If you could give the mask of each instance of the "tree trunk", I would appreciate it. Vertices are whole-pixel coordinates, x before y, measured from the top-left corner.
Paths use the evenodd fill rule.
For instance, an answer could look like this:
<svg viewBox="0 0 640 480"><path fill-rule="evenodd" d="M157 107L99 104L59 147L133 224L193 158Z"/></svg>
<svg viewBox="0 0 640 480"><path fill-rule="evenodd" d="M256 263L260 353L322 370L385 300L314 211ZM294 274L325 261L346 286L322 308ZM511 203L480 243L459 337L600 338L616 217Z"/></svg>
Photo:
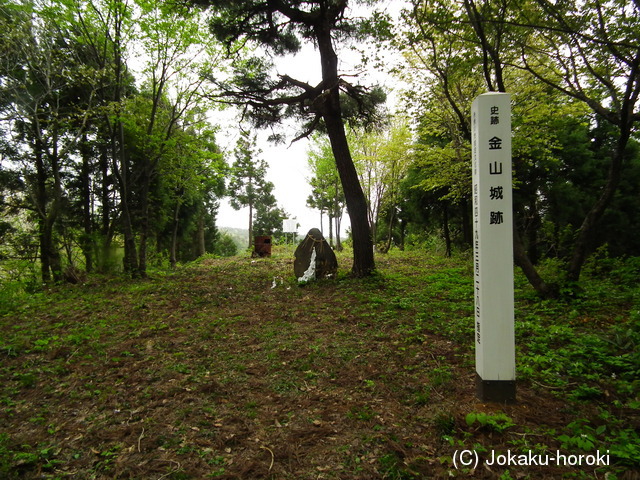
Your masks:
<svg viewBox="0 0 640 480"><path fill-rule="evenodd" d="M109 246L111 238L111 205L109 187L109 173L108 148L105 144L101 149L99 164L100 171L102 179L100 190L101 206L102 204L101 230L100 232L107 247Z"/></svg>
<svg viewBox="0 0 640 480"><path fill-rule="evenodd" d="M82 238L81 246L85 259L85 270L89 273L93 271L93 234L91 212L91 194L90 161L91 153L89 149L88 142L86 134L84 134L81 146L82 161L81 174L81 188L82 206L83 228L84 230Z"/></svg>
<svg viewBox="0 0 640 480"><path fill-rule="evenodd" d="M51 281L51 276L49 262L49 252L48 237L46 231L46 215L47 195L46 184L47 176L45 166L44 168L43 153L41 143L38 139L38 134L34 131L34 158L36 169L35 201L38 217L38 233L40 253L40 261L41 275L43 283L47 283Z"/></svg>
<svg viewBox="0 0 640 480"><path fill-rule="evenodd" d="M52 132L50 160L51 168L51 173L53 177L53 196L47 217L47 231L49 236L50 256L50 267L55 281L59 282L63 280L61 257L60 252L54 234L54 228L57 222L62 206L62 185L59 153L58 146L59 138L58 123L54 121Z"/></svg>
<svg viewBox="0 0 640 480"><path fill-rule="evenodd" d="M599 222L612 199L617 189L621 177L624 155L628 141L630 137L630 125L629 128L621 128L620 136L616 145L616 149L613 153L606 184L599 198L587 214L580 227L575 243L571 260L568 269L568 279L572 281L578 281L580 276L581 270L587 257L593 247L593 240L594 234Z"/></svg>
<svg viewBox="0 0 640 480"><path fill-rule="evenodd" d="M446 257L451 257L452 253L452 244L450 232L449 221L449 217L448 204L445 202L443 206L443 233L446 247L445 254Z"/></svg>
<svg viewBox="0 0 640 480"><path fill-rule="evenodd" d="M248 240L248 248L252 250L254 240L253 237L253 204L249 202L249 216L248 235L249 239Z"/></svg>
<svg viewBox="0 0 640 480"><path fill-rule="evenodd" d="M34 114L33 121L33 150L36 167L36 207L38 211L38 222L41 264L41 272L43 283L52 281L57 282L62 279L62 271L60 254L57 248L54 236L54 228L58 215L61 199L61 185L60 174L58 170L57 151L57 138L54 132L51 143L54 151L49 154L45 153L38 118ZM53 195L51 198L47 190L47 183L50 175L45 166L45 155L49 158L51 173L54 178Z"/></svg>
<svg viewBox="0 0 640 480"><path fill-rule="evenodd" d="M51 280L50 255L49 257L50 248L49 241L50 236L47 234L46 227L46 219L39 218L38 224L40 257L41 269L41 275L43 283L49 283Z"/></svg>
<svg viewBox="0 0 640 480"><path fill-rule="evenodd" d="M353 259L352 274L357 277L362 277L370 275L374 272L375 268L371 230L368 220L368 210L366 201L351 155L343 123L339 93L338 60L331 41L330 29L319 27L316 32L322 67L322 76L326 89L323 95L328 94L320 108L326 127L345 196L348 212L350 218L353 241Z"/></svg>
<svg viewBox="0 0 640 480"><path fill-rule="evenodd" d="M205 218L202 206L201 209L198 220L197 229L197 256L200 257L206 254L205 231Z"/></svg>
<svg viewBox="0 0 640 480"><path fill-rule="evenodd" d="M335 228L336 246L336 250L338 251L342 251L343 249L343 245L342 245L340 232L341 228L342 212L340 212L335 218Z"/></svg>
<svg viewBox="0 0 640 480"><path fill-rule="evenodd" d="M473 246L473 230L470 218L469 212L469 208L467 200L463 198L461 201L461 214L462 230L463 240L465 244L469 246Z"/></svg>
<svg viewBox="0 0 640 480"><path fill-rule="evenodd" d="M525 247L518 232L514 221L513 232L514 263L520 267L534 289L541 298L548 298L553 296L557 293L555 286L548 285L539 275L535 267L531 262L526 252Z"/></svg>
<svg viewBox="0 0 640 480"><path fill-rule="evenodd" d="M110 258L110 250L115 226L114 224L117 219L117 214L112 222L111 204L109 184L109 145L105 144L101 146L101 151L99 161L99 166L101 179L100 192L101 209L100 228L100 255L97 259L98 269L103 272L106 271L106 267Z"/></svg>
<svg viewBox="0 0 640 480"><path fill-rule="evenodd" d="M334 188L335 192L334 201L334 213L335 225L336 247L336 251L342 251L343 247L341 241L340 230L341 228L342 210L339 205L339 200L338 196L339 188L339 179L335 177L335 184Z"/></svg>
<svg viewBox="0 0 640 480"><path fill-rule="evenodd" d="M181 203L179 200L176 202L176 206L174 210L173 225L170 252L170 260L171 268L175 270L177 263L177 242L179 226L179 215Z"/></svg>
<svg viewBox="0 0 640 480"><path fill-rule="evenodd" d="M388 232L387 237L383 251L386 253L390 250L392 242L393 232L393 228L395 217L395 209L393 206L390 208L389 215Z"/></svg>
<svg viewBox="0 0 640 480"><path fill-rule="evenodd" d="M113 101L116 106L116 120L112 123L108 120L111 130L113 171L117 179L120 192L120 204L124 241L125 255L123 261L124 272L130 273L133 277L138 277L138 269L135 240L129 202L130 196L129 173L129 166L125 147L124 126L119 118L126 70L127 68L122 55L122 28L127 8L126 4L118 3L114 12L114 35L112 41L114 67L115 85Z"/></svg>
<svg viewBox="0 0 640 480"><path fill-rule="evenodd" d="M127 7L126 4L118 3L114 23L115 29L113 43L113 49L115 68L115 78L116 82L114 96L114 102L117 108L113 134L113 149L114 173L118 178L120 189L120 202L122 216L125 256L123 260L124 270L135 278L138 277L138 268L135 238L130 206L129 162L125 146L124 126L119 118L125 78L127 67L122 55L122 27Z"/></svg>
<svg viewBox="0 0 640 480"><path fill-rule="evenodd" d="M141 278L146 278L147 258L147 251L150 222L149 221L149 195L151 179L151 171L150 167L147 163L144 168L141 180L140 199L141 210L139 241L138 262L138 270L137 275Z"/></svg>
<svg viewBox="0 0 640 480"><path fill-rule="evenodd" d="M53 229L54 223L50 217L45 221L44 240L42 248L45 250L45 254L47 258L47 263L53 277L53 281L57 283L62 280L62 272L61 257L54 236Z"/></svg>
<svg viewBox="0 0 640 480"><path fill-rule="evenodd" d="M536 204L536 200L534 196L531 203L531 219L528 225L527 231L528 241L528 256L534 265L538 264L540 256L538 245L538 233L542 227L542 223Z"/></svg>
<svg viewBox="0 0 640 480"><path fill-rule="evenodd" d="M329 212L328 214L329 236L329 245L333 248L334 248L333 237L333 217Z"/></svg>
<svg viewBox="0 0 640 480"><path fill-rule="evenodd" d="M375 269L375 264L373 252L373 245L368 217L368 209L365 197L359 182L356 170L351 157L340 113L335 116L325 116L325 121L328 130L337 167L342 183L351 224L354 253L352 274L357 277L363 277L372 274ZM335 95L338 102L338 93L336 89Z"/></svg>
<svg viewBox="0 0 640 480"><path fill-rule="evenodd" d="M124 130L120 121L116 121L112 141L113 166L114 174L117 180L120 193L120 204L122 224L124 239L124 249L125 253L123 261L124 271L132 275L134 278L138 276L138 268L135 238L134 234L129 203L129 186L128 163L124 149Z"/></svg>

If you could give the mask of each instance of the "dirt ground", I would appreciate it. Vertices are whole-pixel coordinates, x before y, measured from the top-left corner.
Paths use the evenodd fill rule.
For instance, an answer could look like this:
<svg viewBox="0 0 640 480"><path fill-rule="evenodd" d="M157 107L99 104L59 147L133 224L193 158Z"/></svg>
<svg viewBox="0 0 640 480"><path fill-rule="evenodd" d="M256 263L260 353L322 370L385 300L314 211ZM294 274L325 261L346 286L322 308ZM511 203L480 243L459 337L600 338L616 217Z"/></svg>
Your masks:
<svg viewBox="0 0 640 480"><path fill-rule="evenodd" d="M412 335L416 317L424 309L439 308L436 302L412 303L403 300L430 293L412 268L411 262L380 264L382 276L366 281L344 277L299 287L292 277L292 257L277 254L269 259L211 259L169 275L133 282L121 279L92 278L84 285L57 287L42 300L1 321L7 335L2 353L2 395L0 471L7 478L146 479L278 479L579 478L605 478L605 470L582 466L491 466L485 462L493 452L557 451L559 431L590 407L578 411L543 385L519 382L515 405L481 403L475 394L472 342L432 332ZM466 415L473 412L507 416L512 425L468 424ZM479 451L480 461L476 468L461 466L460 450ZM467 297L445 315L470 315ZM637 479L637 471L618 471L618 478Z"/></svg>

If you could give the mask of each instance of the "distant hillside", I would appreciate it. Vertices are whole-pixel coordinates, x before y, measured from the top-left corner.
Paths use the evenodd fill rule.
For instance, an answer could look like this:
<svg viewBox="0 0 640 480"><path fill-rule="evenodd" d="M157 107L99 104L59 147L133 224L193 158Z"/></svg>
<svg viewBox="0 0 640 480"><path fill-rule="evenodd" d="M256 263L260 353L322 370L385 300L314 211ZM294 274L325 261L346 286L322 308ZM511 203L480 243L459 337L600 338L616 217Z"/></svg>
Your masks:
<svg viewBox="0 0 640 480"><path fill-rule="evenodd" d="M235 228L229 227L218 227L219 231L228 235L232 238L237 246L239 251L244 251L248 246L248 229Z"/></svg>

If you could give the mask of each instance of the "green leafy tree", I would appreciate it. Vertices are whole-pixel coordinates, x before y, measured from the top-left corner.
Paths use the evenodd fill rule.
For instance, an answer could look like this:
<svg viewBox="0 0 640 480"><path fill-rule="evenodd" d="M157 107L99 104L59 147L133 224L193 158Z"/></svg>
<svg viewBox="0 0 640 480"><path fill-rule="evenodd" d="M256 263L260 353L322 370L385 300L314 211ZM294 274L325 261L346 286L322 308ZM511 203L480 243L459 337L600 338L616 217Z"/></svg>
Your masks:
<svg viewBox="0 0 640 480"><path fill-rule="evenodd" d="M329 242L333 246L334 231L336 249L343 250L340 236L341 222L345 205L345 199L330 143L326 137L317 136L314 140L313 146L308 153L308 163L313 176L309 181L312 188L312 193L307 200L307 206L320 210L320 229L323 230L323 213L327 213L329 224Z"/></svg>
<svg viewBox="0 0 640 480"><path fill-rule="evenodd" d="M417 142L414 151L413 163L402 187L406 201L403 207L403 229L416 224L418 237L424 237L437 229L444 239L447 254L451 253L456 231L461 234L460 245L471 244L469 213L471 187L470 108L473 98L482 92L483 79L475 49L464 39L472 33L466 30L452 32L439 26L451 20L449 7L436 2L425 2L404 15L404 23L393 43L402 52L405 61L398 72L411 83L412 89L404 95L404 106L416 119Z"/></svg>
<svg viewBox="0 0 640 480"><path fill-rule="evenodd" d="M131 114L124 118L131 133L131 138L136 140L139 153L136 169L136 193L138 197L140 226L137 264L132 274L144 277L146 273L147 247L150 234L151 203L150 194L151 186L160 163L174 143L181 124L196 110L201 108L204 78L215 59L202 60L203 57L215 56L215 51L202 35L198 12L191 11L176 4L171 6L154 1L139 0L141 41L147 63L144 70L145 76L142 93L129 101L130 107L124 112Z"/></svg>
<svg viewBox="0 0 640 480"><path fill-rule="evenodd" d="M106 267L112 240L124 238L124 268L134 276L145 276L148 238L160 239L164 229L173 229L170 259L177 261L178 236L193 229L200 239L213 236L204 232L206 224L214 228L216 200L222 184L217 161L201 154L209 149L210 136L195 137L188 132L201 129L209 102L201 98L204 77L216 61L216 47L202 31L201 13L153 1L125 2L121 0L66 0L62 2L3 2L0 21L6 34L0 41L5 54L0 60L0 108L2 112L2 131L15 147L2 156L2 168L10 168L18 181L4 186L10 189L16 212L27 211L30 215L19 219L37 222L42 278L60 280L63 269L63 249L71 266L77 261L77 245L82 251L86 270ZM142 89L137 92L127 63L133 42L143 51L144 68L139 79ZM200 220L196 230L189 214L193 210ZM198 240L198 252L205 252L204 242Z"/></svg>
<svg viewBox="0 0 640 480"><path fill-rule="evenodd" d="M622 160L633 124L638 121L637 102L638 76L632 66L637 63L637 31L630 23L637 5L622 6L621 2L592 3L572 2L557 4L516 0L497 2L466 0L462 3L433 0L425 2L414 2L414 7L407 17L421 27L408 33L428 45L425 64L437 72L444 72L442 65L454 66L462 62L449 55L449 46L454 46L453 53L461 58L468 58L481 67L481 74L487 89L518 93L517 83L545 85L547 89L554 89L566 98L558 104L569 105L574 100L581 102L598 115L620 128L619 140L611 151L607 181L601 188L601 195L586 213L577 234L568 268L569 279L576 280L587 253L594 245L596 226L613 197L620 179ZM542 295L553 294L553 289L537 273L519 231L514 230L514 257L534 286ZM455 77L439 74L441 85ZM518 75L517 70L524 70L529 76ZM466 110L457 108L456 115ZM461 131L468 131L461 122Z"/></svg>
<svg viewBox="0 0 640 480"><path fill-rule="evenodd" d="M518 46L522 53L522 62L517 65L543 83L569 97L584 103L601 119L609 123L616 132L616 141L609 145L606 182L600 189L598 197L586 213L576 233L576 239L568 267L569 279L577 281L586 258L596 245L595 241L601 220L613 200L621 181L628 146L640 120L640 31L637 27L637 19L640 15L640 4L623 0L551 2L547 0L533 3L530 8L519 12L522 16L519 23L524 25Z"/></svg>
<svg viewBox="0 0 640 480"><path fill-rule="evenodd" d="M93 110L99 72L82 61L82 40L75 29L71 12L66 4L44 2L19 4L8 2L3 6L2 27L4 33L1 47L9 54L1 58L0 107L13 137L10 141L22 146L14 159L25 165L23 172L29 208L37 218L42 281L62 280L59 231L66 201L65 182L64 176L69 163L69 156L76 148L87 127L88 120Z"/></svg>
<svg viewBox="0 0 640 480"><path fill-rule="evenodd" d="M158 180L166 194L165 208L161 210L163 216L171 218L170 228L169 257L171 266L175 268L180 251L180 243L186 243L191 248L187 248L183 255L190 259L206 254L206 219L211 215L215 216L218 205L214 202L224 194L224 176L227 169L223 157L215 143L215 139L212 128L202 119L198 121L193 117L189 122L192 126L187 130L179 130L174 136L174 141L159 166Z"/></svg>
<svg viewBox="0 0 640 480"><path fill-rule="evenodd" d="M230 257L236 255L238 252L238 247L233 239L229 234L223 233L215 244L213 252L216 255L223 257Z"/></svg>
<svg viewBox="0 0 640 480"><path fill-rule="evenodd" d="M91 193L90 198L99 197L97 208L90 205L91 199L83 198L83 208L85 212L85 236L89 236L86 211L99 211L100 218L97 222L100 246L96 251L99 255L98 269L112 268L112 242L119 232L124 237L124 267L127 272L136 272L138 264L133 220L130 205L134 179L130 178L131 171L123 121L125 101L136 92L135 81L127 63L135 36L136 23L135 9L130 3L123 0L96 0L89 2L81 0L72 0L74 15L77 20L76 28L82 35L84 46L91 56L91 62L102 72L96 94L99 107L91 119L95 140L91 142L91 135L83 145L83 156L82 190L86 196L88 183L99 184L99 193ZM94 175L89 183L87 176L91 169L91 160L87 154L90 149L96 157L98 176Z"/></svg>
<svg viewBox="0 0 640 480"><path fill-rule="evenodd" d="M274 187L272 183L266 180L267 165L265 161L259 158L261 152L256 145L256 136L251 137L250 131L243 131L237 142L234 152L235 160L232 166L228 191L231 206L237 210L245 207L249 207L248 233L249 231L248 248L253 245L253 225L256 206L261 203L275 203L271 193Z"/></svg>
<svg viewBox="0 0 640 480"><path fill-rule="evenodd" d="M356 165L367 201L369 221L372 227L373 237L377 242L381 241L381 251L388 251L391 244L391 225L387 230L387 238L383 240L378 237L379 226L383 210L387 212L387 218L392 225L395 219L395 212L399 198L399 185L407 170L411 156L410 152L412 140L410 131L406 123L397 119L392 119L389 123L382 128L368 132L359 130L352 131L350 137Z"/></svg>
<svg viewBox="0 0 640 480"><path fill-rule="evenodd" d="M117 175L120 171L118 164L126 165L120 118L121 100L135 91L134 79L126 67L127 45L133 37L132 9L122 0L98 0L90 2L82 0L66 0L73 17L73 28L81 39L81 51L83 66L95 69L99 74L95 80L94 102L96 107L88 120L88 127L80 142L77 154L81 161L74 168L74 190L71 195L71 205L75 210L69 219L67 232L78 237L74 242L79 243L84 257L86 271L92 271L94 267L103 269L111 263L112 241L119 232L117 226L120 220L126 229L131 226L129 219L127 197L119 198L114 193Z"/></svg>
<svg viewBox="0 0 640 480"><path fill-rule="evenodd" d="M391 247L393 238L393 228L396 223L402 197L401 184L406 175L413 156L413 140L407 119L403 118L393 118L389 129L384 132L384 139L380 153L380 159L382 164L381 175L386 187L380 206L382 213L386 216L386 226L387 233L386 240L382 238L377 239L381 243L380 250L387 253Z"/></svg>
<svg viewBox="0 0 640 480"><path fill-rule="evenodd" d="M303 41L312 42L319 51L322 79L316 86L282 74L276 79L269 77L269 66L263 58L246 59L237 64L237 74L228 82L219 82L220 97L246 107L247 113L258 127L278 123L283 117L295 117L304 123L303 131L297 138L307 136L321 126L328 134L344 192L351 223L354 245L354 258L352 273L357 276L367 276L375 270L371 232L367 216L367 205L351 155L344 127L346 116L369 123L375 119L375 107L385 99L380 89L369 90L361 86L352 84L339 74L336 44L369 32L370 22L360 22L347 15L348 1L320 0L301 2L294 0L267 2L256 0L243 2L229 1L192 0L194 4L214 7L211 18L211 32L232 51L245 42L256 44L278 55L298 52Z"/></svg>
<svg viewBox="0 0 640 480"><path fill-rule="evenodd" d="M255 213L255 219L253 225L253 229L256 234L263 235L267 235L279 237L283 235L283 220L288 218L289 214L277 205L276 197L271 193L266 194L262 193L261 199L256 206Z"/></svg>

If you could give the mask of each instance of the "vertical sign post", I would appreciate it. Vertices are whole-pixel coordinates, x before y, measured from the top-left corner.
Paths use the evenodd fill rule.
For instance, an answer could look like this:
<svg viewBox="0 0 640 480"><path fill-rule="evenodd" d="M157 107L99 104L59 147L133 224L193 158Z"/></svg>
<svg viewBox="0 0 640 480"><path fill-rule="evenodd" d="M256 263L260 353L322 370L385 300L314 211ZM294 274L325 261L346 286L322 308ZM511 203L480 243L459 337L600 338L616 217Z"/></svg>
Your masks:
<svg viewBox="0 0 640 480"><path fill-rule="evenodd" d="M284 219L283 221L283 225L282 229L285 234L286 243L288 244L288 238L287 233L292 233L293 243L295 243L295 236L297 232L297 218L293 218L291 219Z"/></svg>
<svg viewBox="0 0 640 480"><path fill-rule="evenodd" d="M477 96L472 106L472 157L473 191L474 259L476 387L477 395L483 401L515 402L515 349L514 326L512 184L511 161L511 122L510 95L505 93L488 93Z"/></svg>

